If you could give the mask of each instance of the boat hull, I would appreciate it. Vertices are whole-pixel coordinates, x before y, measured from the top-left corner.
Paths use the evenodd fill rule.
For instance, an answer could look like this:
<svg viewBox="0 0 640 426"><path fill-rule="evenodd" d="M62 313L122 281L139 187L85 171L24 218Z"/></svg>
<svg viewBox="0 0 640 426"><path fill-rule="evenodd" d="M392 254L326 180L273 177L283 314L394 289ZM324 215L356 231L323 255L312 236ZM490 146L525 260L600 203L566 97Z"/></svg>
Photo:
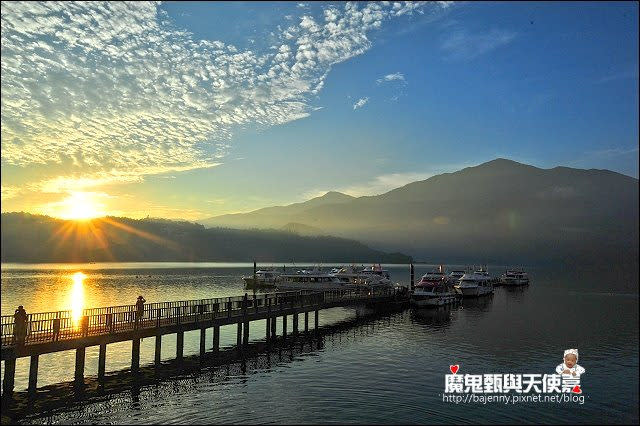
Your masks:
<svg viewBox="0 0 640 426"><path fill-rule="evenodd" d="M412 295L410 299L411 305L417 307L432 307L443 306L451 304L456 302L459 297L455 294L449 293L451 294L432 296Z"/></svg>
<svg viewBox="0 0 640 426"><path fill-rule="evenodd" d="M283 290L315 290L319 291L338 290L345 289L354 288L355 286L347 284L343 284L310 282L293 282L281 281L276 284L278 289Z"/></svg>
<svg viewBox="0 0 640 426"><path fill-rule="evenodd" d="M459 294L463 297L478 297L479 295L479 289L477 286L473 287L464 287L456 286L455 288L457 293Z"/></svg>
<svg viewBox="0 0 640 426"><path fill-rule="evenodd" d="M505 286L522 286L530 284L528 279L506 279L502 281Z"/></svg>
<svg viewBox="0 0 640 426"><path fill-rule="evenodd" d="M243 280L245 282L245 286L248 288L272 288L277 286L278 282L277 280L263 280L257 279L255 280L251 277L244 277Z"/></svg>

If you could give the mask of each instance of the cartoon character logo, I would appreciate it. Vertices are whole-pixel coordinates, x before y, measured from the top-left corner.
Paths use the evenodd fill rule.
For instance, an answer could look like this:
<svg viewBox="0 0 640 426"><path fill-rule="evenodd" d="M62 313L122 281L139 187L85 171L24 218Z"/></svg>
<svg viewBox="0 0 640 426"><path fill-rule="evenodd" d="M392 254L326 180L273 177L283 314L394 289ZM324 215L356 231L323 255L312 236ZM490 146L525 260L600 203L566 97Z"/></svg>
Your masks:
<svg viewBox="0 0 640 426"><path fill-rule="evenodd" d="M581 374L585 373L586 370L584 368L577 364L578 360L578 349L568 349L564 351L563 363L559 364L556 368L556 373L563 375L569 375L576 378L579 378Z"/></svg>

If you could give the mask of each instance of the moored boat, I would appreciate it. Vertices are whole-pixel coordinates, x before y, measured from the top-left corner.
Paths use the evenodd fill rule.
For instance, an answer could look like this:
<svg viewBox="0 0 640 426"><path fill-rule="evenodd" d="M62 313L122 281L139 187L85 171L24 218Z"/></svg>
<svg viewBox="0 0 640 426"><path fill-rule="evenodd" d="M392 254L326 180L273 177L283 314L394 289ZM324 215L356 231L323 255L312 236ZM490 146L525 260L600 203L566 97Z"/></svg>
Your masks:
<svg viewBox="0 0 640 426"><path fill-rule="evenodd" d="M432 271L424 275L415 287L410 298L410 302L413 306L420 307L430 307L447 305L455 302L458 297L456 293L445 276L441 266L438 271Z"/></svg>
<svg viewBox="0 0 640 426"><path fill-rule="evenodd" d="M380 286L393 287L389 272L382 268L380 264L374 264L372 267L368 268L361 267L359 268L354 265L340 268L335 268L330 272L343 283L357 286L378 287Z"/></svg>
<svg viewBox="0 0 640 426"><path fill-rule="evenodd" d="M454 287L457 293L465 297L476 297L494 293L493 292L493 285L489 276L482 273L472 272L474 273L465 273L459 281Z"/></svg>
<svg viewBox="0 0 640 426"><path fill-rule="evenodd" d="M526 272L519 270L511 269L505 271L500 280L503 285L508 286L520 286L529 284L529 278Z"/></svg>
<svg viewBox="0 0 640 426"><path fill-rule="evenodd" d="M456 285L465 273L465 271L463 270L452 270L446 277L447 281L452 285Z"/></svg>
<svg viewBox="0 0 640 426"><path fill-rule="evenodd" d="M340 289L344 289L354 287L351 283L343 281L330 272L325 272L316 267L310 270L300 270L293 274L281 274L277 287L282 290L315 290L322 291Z"/></svg>
<svg viewBox="0 0 640 426"><path fill-rule="evenodd" d="M247 288L260 287L272 287L276 286L279 281L279 278L281 274L273 269L262 269L256 271L255 276L243 276L242 278Z"/></svg>

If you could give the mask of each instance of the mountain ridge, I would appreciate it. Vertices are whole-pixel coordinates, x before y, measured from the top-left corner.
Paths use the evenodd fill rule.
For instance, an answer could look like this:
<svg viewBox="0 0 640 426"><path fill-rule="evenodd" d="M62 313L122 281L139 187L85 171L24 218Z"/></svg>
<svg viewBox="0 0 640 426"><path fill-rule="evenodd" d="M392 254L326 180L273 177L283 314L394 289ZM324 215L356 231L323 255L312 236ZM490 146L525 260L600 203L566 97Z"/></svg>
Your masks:
<svg viewBox="0 0 640 426"><path fill-rule="evenodd" d="M307 236L292 232L272 230L207 229L200 225L185 221L173 221L166 219L136 219L117 217L107 217L86 221L63 220L41 215L14 212L1 214L1 262L47 263L52 262L74 263L84 262L187 261L191 262L212 261L256 261L263 262L298 261L319 261L406 263L412 258L400 253L388 253L372 249L357 241L331 236Z"/></svg>
<svg viewBox="0 0 640 426"><path fill-rule="evenodd" d="M284 212L274 209L267 217L257 213L252 216L216 217L207 222L218 226L279 228L288 223L295 223L319 229L325 234L357 239L375 247L382 247L410 252L413 256L423 258L474 257L525 262L532 257L565 258L573 254L595 259L599 246L611 251L606 257L616 259L624 249L636 254L638 230L638 179L615 172L598 169L585 170L561 166L545 169L502 158L407 184L376 196L359 197L339 203L298 204L295 211Z"/></svg>

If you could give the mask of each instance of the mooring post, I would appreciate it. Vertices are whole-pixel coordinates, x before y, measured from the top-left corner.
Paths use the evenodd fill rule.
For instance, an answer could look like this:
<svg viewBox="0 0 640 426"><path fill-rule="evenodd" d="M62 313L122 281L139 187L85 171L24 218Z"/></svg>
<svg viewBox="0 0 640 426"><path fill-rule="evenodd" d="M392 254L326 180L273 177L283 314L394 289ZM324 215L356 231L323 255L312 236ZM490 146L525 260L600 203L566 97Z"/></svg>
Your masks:
<svg viewBox="0 0 640 426"><path fill-rule="evenodd" d="M271 325L270 323L271 329L271 336L272 340L275 340L276 336L276 324L277 316L273 315L275 316L271 317Z"/></svg>
<svg viewBox="0 0 640 426"><path fill-rule="evenodd" d="M176 358L180 363L183 359L184 336L184 331L178 331L177 334L176 356Z"/></svg>
<svg viewBox="0 0 640 426"><path fill-rule="evenodd" d="M11 357L5 360L5 368L3 382L3 391L4 395L12 395L13 393L15 381L15 377L16 357Z"/></svg>
<svg viewBox="0 0 640 426"><path fill-rule="evenodd" d="M213 329L213 350L214 354L217 354L219 350L220 332L220 326L214 326Z"/></svg>
<svg viewBox="0 0 640 426"><path fill-rule="evenodd" d="M305 311L305 333L308 333L308 329L309 317L309 312L307 311Z"/></svg>
<svg viewBox="0 0 640 426"><path fill-rule="evenodd" d="M286 339L287 331L287 316L286 314L282 316L283 320L283 338Z"/></svg>
<svg viewBox="0 0 640 426"><path fill-rule="evenodd" d="M410 289L413 293L414 289L414 267L413 263L410 263Z"/></svg>
<svg viewBox="0 0 640 426"><path fill-rule="evenodd" d="M103 383L105 375L106 357L106 343L104 343L99 345L99 349L98 372L98 381Z"/></svg>
<svg viewBox="0 0 640 426"><path fill-rule="evenodd" d="M265 341L268 342L269 342L270 338L270 318L268 315L267 318L265 320L266 329L265 334Z"/></svg>
<svg viewBox="0 0 640 426"><path fill-rule="evenodd" d="M248 295L249 294L245 293L243 301L243 319L244 323L243 328L243 347L247 347L248 346L249 336L249 331L248 308Z"/></svg>
<svg viewBox="0 0 640 426"><path fill-rule="evenodd" d="M237 325L237 348L238 352L240 352L242 347L242 322L238 322Z"/></svg>
<svg viewBox="0 0 640 426"><path fill-rule="evenodd" d="M246 348L248 346L249 340L249 321L247 321L244 323L243 330L243 346Z"/></svg>
<svg viewBox="0 0 640 426"><path fill-rule="evenodd" d="M206 328L201 328L200 331L200 357L204 357L206 351L205 348L205 342L206 332Z"/></svg>
<svg viewBox="0 0 640 426"><path fill-rule="evenodd" d="M315 310L315 327L316 331L318 331L319 323L319 310Z"/></svg>
<svg viewBox="0 0 640 426"><path fill-rule="evenodd" d="M294 312L293 315L293 335L296 336L297 336L298 332L298 312Z"/></svg>
<svg viewBox="0 0 640 426"><path fill-rule="evenodd" d="M158 332L155 337L155 348L154 359L154 363L156 367L160 366L161 362L161 355L162 339L162 335Z"/></svg>
<svg viewBox="0 0 640 426"><path fill-rule="evenodd" d="M30 357L29 379L28 386L28 392L32 394L36 392L37 386L38 365L39 359L39 354L35 354Z"/></svg>
<svg viewBox="0 0 640 426"><path fill-rule="evenodd" d="M84 383L84 377L85 355L85 347L81 347L76 349L75 370L74 379L76 383Z"/></svg>
<svg viewBox="0 0 640 426"><path fill-rule="evenodd" d="M133 374L137 374L139 369L140 355L140 339L139 337L132 339L132 354L131 367L131 371Z"/></svg>

